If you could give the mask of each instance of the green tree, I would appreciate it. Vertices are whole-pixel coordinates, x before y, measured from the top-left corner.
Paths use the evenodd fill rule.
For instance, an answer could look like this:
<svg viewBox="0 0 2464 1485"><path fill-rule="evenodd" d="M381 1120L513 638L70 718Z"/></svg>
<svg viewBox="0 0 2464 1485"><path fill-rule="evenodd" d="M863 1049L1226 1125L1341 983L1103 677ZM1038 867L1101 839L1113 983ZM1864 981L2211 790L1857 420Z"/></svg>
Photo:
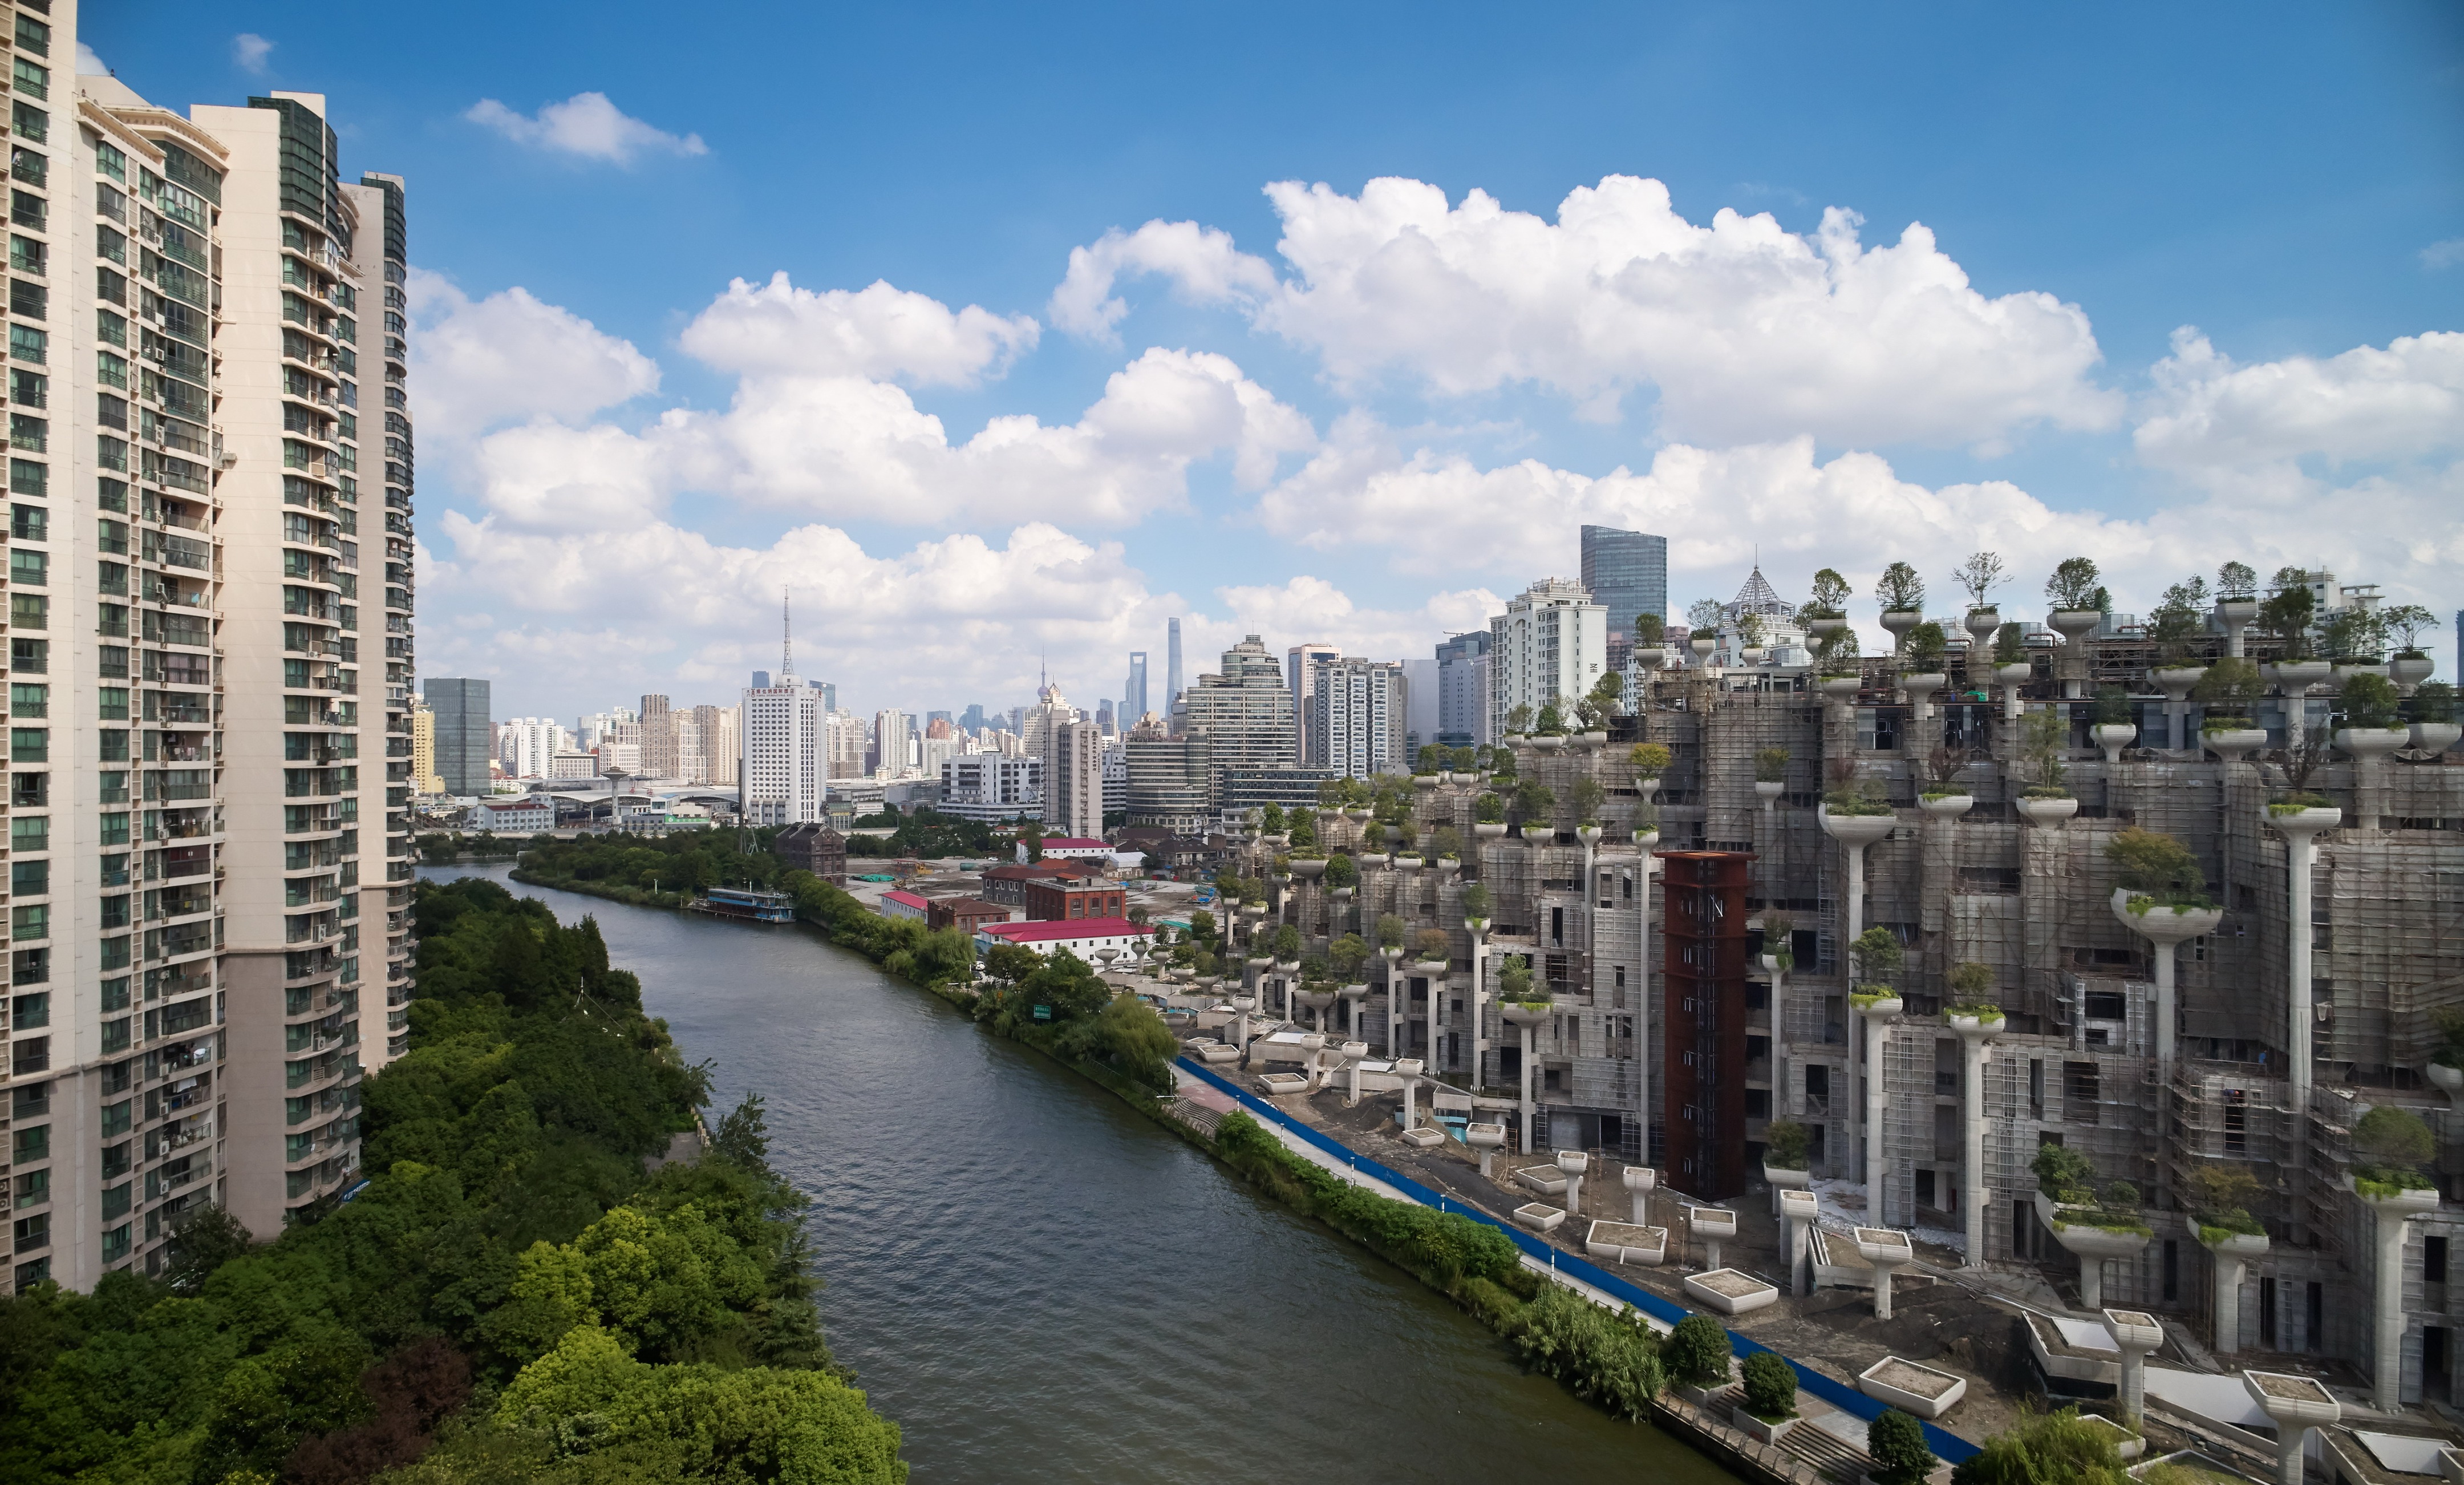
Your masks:
<svg viewBox="0 0 2464 1485"><path fill-rule="evenodd" d="M1932 1468L1936 1459L1927 1446L1920 1420L1897 1408L1886 1408L1868 1425L1866 1452L1875 1463L1874 1477L1879 1485L1917 1485Z"/></svg>
<svg viewBox="0 0 2464 1485"><path fill-rule="evenodd" d="M1383 914L1376 919L1375 931L1378 946L1382 948L1398 948L1404 946L1407 928L1405 920L1399 916L1393 914Z"/></svg>
<svg viewBox="0 0 2464 1485"><path fill-rule="evenodd" d="M1986 1439L1977 1453L1954 1468L1952 1479L1954 1485L2131 1485L2110 1429L2084 1419L2075 1405L2050 1414L2025 1414L2014 1427Z"/></svg>
<svg viewBox="0 0 2464 1485"><path fill-rule="evenodd" d="M1742 1370L1746 1408L1768 1423L1795 1415L1796 1372L1784 1358L1770 1350L1758 1350L1745 1358Z"/></svg>
<svg viewBox="0 0 2464 1485"><path fill-rule="evenodd" d="M2119 831L2105 847L2105 858L2116 869L2119 885L2136 895L2144 895L2174 907L2202 907L2207 905L2204 870L2193 853L2174 837L2133 825Z"/></svg>
<svg viewBox="0 0 2464 1485"><path fill-rule="evenodd" d="M1879 580L1877 593L1885 611L1896 612L1922 611L1925 591L1924 580L1908 563L1895 561L1886 567Z"/></svg>
<svg viewBox="0 0 2464 1485"><path fill-rule="evenodd" d="M2071 611L2101 610L2106 607L2106 591L2100 584L2101 574L2097 564L2085 557L2073 557L2059 563L2045 586L2045 596L2055 610Z"/></svg>
<svg viewBox="0 0 2464 1485"><path fill-rule="evenodd" d="M1729 1337L1718 1321L1707 1315L1689 1315L1676 1324L1663 1344L1661 1359L1672 1377L1693 1386L1710 1386L1724 1384L1729 1379L1732 1351Z"/></svg>
<svg viewBox="0 0 2464 1485"><path fill-rule="evenodd" d="M1857 964L1859 978L1862 980L1884 980L1899 968L1904 958L1904 949L1893 930L1879 925L1864 930L1848 947Z"/></svg>

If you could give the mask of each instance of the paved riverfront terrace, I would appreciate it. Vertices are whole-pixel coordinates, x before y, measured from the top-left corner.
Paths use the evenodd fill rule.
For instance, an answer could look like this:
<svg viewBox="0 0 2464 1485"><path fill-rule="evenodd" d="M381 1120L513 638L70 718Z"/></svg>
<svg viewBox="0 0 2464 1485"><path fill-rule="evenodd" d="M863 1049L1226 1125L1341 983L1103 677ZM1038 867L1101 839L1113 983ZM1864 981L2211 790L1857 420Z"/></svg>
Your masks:
<svg viewBox="0 0 2464 1485"><path fill-rule="evenodd" d="M2365 1379L2313 1357L2246 1351L2222 1363L2183 1327L2130 1311L2082 1312L2033 1272L1966 1267L1956 1246L1895 1230L1868 1228L1861 1190L1837 1183L1705 1204L1666 1186L1603 1151L1519 1151L1482 1129L1513 1126L1516 1099L1453 1089L1303 1022L1240 1012L1235 985L1185 986L1143 974L1111 978L1162 1003L1184 1036L1191 1061L1300 1126L1562 1253L1584 1258L1676 1307L1723 1310L1723 1324L1828 1378L1979 1442L2013 1426L2026 1407L2078 1402L2090 1413L2141 1416L2147 1458L2193 1450L2254 1479L2276 1476L2281 1430L2244 1381L2259 1371L2309 1374L2338 1401L2342 1421L2319 1430L2343 1479L2401 1480L2385 1457L2434 1456L2457 1441L2446 1421L2418 1412L2373 1413ZM1825 1478L1854 1479L1863 1426L1801 1392L1807 1430L1779 1442ZM1234 1100L1191 1075L1183 1094L1215 1118ZM1340 1172L1344 1162L1320 1150L1313 1158Z"/></svg>

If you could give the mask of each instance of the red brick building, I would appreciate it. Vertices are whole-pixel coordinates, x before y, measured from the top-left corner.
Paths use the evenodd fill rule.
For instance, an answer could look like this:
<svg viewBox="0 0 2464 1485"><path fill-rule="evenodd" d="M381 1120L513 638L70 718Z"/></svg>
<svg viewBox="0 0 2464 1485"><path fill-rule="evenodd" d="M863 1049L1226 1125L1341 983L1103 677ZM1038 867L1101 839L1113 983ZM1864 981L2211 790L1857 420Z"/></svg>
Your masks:
<svg viewBox="0 0 2464 1485"><path fill-rule="evenodd" d="M929 900L927 926L935 931L951 927L960 928L972 936L984 925L1010 921L1015 909L978 898L941 898Z"/></svg>
<svg viewBox="0 0 2464 1485"><path fill-rule="evenodd" d="M1124 918L1126 910L1126 894L1117 884L1074 882L1063 880L1027 880L1023 885L1023 903L1028 920L1062 920Z"/></svg>
<svg viewBox="0 0 2464 1485"><path fill-rule="evenodd" d="M1084 885L1099 880L1100 875L1095 869L1081 862L1065 860L1011 864L993 868L984 873L982 898L994 903L1015 906L1024 906L1026 883L1037 881L1065 881Z"/></svg>

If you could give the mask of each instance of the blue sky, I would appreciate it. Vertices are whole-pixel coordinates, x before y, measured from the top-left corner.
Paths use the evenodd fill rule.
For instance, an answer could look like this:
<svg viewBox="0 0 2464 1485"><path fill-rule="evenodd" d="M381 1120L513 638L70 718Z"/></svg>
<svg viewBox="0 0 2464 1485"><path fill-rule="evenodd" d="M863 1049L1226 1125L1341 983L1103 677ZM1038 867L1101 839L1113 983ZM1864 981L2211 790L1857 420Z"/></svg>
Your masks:
<svg viewBox="0 0 2464 1485"><path fill-rule="evenodd" d="M2031 612L2042 572L2078 550L2105 563L2126 608L2221 560L2322 563L2453 615L2464 559L2464 26L2454 6L1275 8L423 7L416 11L138 5L87 10L84 37L125 82L174 107L279 87L328 93L348 166L407 176L421 292L423 672L500 676L499 711L573 715L650 689L719 700L771 650L778 587L797 589L804 660L860 708L1023 701L1042 650L1075 700L1115 694L1127 649L1162 650L1162 614L1189 613L1193 660L1244 632L1414 655L1535 577L1572 569L1577 522L1636 523L1673 537L1675 600L1733 591L1754 548L1784 593L1828 563L1860 587L1893 556L1918 562L1944 594L1958 556L1991 545L2019 572L2005 608ZM1610 202L1590 233L1551 225L1580 189ZM1363 204L1378 177L1425 183L1428 194ZM714 310L730 279L794 284ZM1076 249L1094 249L1076 299L1058 299ZM1528 222L1462 211L1475 188ZM1719 211L1772 218L1714 240ZM848 299L879 279L918 299Z"/></svg>

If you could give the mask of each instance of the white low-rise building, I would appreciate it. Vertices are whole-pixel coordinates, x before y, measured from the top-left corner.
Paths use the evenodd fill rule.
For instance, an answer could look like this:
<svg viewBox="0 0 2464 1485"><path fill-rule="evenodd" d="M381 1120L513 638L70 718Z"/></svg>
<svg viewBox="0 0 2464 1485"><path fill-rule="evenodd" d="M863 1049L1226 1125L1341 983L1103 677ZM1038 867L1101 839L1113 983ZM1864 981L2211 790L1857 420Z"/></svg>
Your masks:
<svg viewBox="0 0 2464 1485"><path fill-rule="evenodd" d="M1081 959L1092 960L1094 955L1105 949L1118 950L1130 964L1141 960L1153 936L1153 929L1122 918L1101 918L1070 920L1028 920L986 924L977 930L976 942L979 954L1002 943L1016 943L1045 955L1064 947Z"/></svg>

